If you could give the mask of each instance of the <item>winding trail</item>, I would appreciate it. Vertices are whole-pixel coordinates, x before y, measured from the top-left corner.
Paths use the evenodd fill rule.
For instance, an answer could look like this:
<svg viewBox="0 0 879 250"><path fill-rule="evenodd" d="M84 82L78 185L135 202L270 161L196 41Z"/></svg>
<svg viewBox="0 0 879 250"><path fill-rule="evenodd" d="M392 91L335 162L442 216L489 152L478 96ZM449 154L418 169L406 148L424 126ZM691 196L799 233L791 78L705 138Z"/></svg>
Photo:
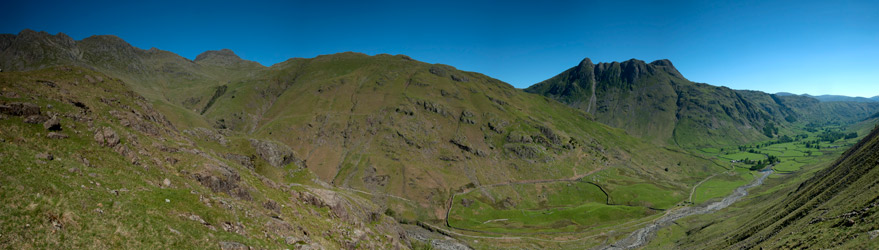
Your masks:
<svg viewBox="0 0 879 250"><path fill-rule="evenodd" d="M761 185L766 178L774 171L767 170L760 173L764 174L757 178L750 183L746 185L738 187L734 192L720 201L714 202L704 206L692 207L685 207L678 209L669 211L663 216L644 227L633 232L629 236L610 245L598 249L634 249L646 245L655 234L659 230L672 224L677 220L688 216L709 213L725 208L737 201L748 194L747 189Z"/></svg>

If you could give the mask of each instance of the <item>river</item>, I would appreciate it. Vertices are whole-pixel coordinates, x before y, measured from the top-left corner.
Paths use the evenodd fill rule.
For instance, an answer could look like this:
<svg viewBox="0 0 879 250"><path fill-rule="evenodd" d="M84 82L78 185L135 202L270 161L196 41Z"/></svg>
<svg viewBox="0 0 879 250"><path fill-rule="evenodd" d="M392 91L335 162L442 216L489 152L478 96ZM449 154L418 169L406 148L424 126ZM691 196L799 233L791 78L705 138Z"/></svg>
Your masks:
<svg viewBox="0 0 879 250"><path fill-rule="evenodd" d="M773 172L771 169L761 172L762 176L758 177L750 183L739 187L731 194L727 196L722 200L701 206L689 207L685 207L678 209L672 210L646 226L635 231L625 238L618 241L608 246L601 247L600 249L614 250L621 249L634 249L646 245L658 230L670 225L675 221L682 218L693 215L711 213L729 206L748 194L747 190L754 187L761 185L766 178Z"/></svg>

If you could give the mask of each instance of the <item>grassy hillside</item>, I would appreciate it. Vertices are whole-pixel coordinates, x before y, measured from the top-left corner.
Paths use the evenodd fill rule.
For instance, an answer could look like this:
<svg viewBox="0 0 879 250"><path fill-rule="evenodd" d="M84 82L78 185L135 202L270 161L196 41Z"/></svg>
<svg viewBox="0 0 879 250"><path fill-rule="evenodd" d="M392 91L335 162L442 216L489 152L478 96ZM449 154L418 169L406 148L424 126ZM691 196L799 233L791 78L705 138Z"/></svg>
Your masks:
<svg viewBox="0 0 879 250"><path fill-rule="evenodd" d="M421 211L414 219L444 219L447 200L453 191L469 186L481 186L521 180L549 179L566 179L583 174L613 171L631 179L625 184L657 183L652 189L683 192L689 184L712 171L711 163L685 154L655 147L625 135L620 131L592 121L589 115L566 107L554 101L524 93L507 84L477 73L459 71L449 66L421 63L404 56L379 55L371 56L354 53L344 53L308 59L295 59L270 67L267 76L250 81L230 84L204 117L221 127L256 137L270 138L289 146L306 165L322 179L336 185L370 192L385 193L417 201L414 205ZM394 209L411 210L404 206Z"/></svg>
<svg viewBox="0 0 879 250"><path fill-rule="evenodd" d="M875 238L878 234L875 209L877 200L876 181L879 140L879 129L874 129L844 153L826 153L817 160L803 164L793 173L782 173L769 179L763 187L756 189L754 197L718 214L697 216L681 221L676 225L660 232L656 241L647 247L662 248L726 248L749 249L794 249L811 248L870 249L876 248ZM776 165L776 169L787 167Z"/></svg>
<svg viewBox="0 0 879 250"><path fill-rule="evenodd" d="M333 249L357 247L368 248L409 248L409 244L395 220L383 213L383 208L359 194L320 185L309 172L297 171L295 166L272 167L262 158L239 162L215 142L180 132L144 98L129 89L123 81L88 69L63 66L24 72L0 72L0 167L0 201L0 248L137 248L213 248L232 249L236 247ZM275 181L257 172L268 168L272 171L295 172L296 183Z"/></svg>

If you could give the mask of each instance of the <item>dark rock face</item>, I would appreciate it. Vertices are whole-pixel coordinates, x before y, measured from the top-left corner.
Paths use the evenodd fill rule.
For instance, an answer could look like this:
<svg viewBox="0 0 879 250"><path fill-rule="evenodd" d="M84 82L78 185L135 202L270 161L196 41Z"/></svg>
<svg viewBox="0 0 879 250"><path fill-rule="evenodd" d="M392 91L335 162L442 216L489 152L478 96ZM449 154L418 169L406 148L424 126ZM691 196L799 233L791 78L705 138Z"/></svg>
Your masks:
<svg viewBox="0 0 879 250"><path fill-rule="evenodd" d="M17 116L24 116L26 117L36 115L40 115L40 108L37 104L27 103L15 102L17 103L11 103L3 105L0 105L0 113L8 115Z"/></svg>

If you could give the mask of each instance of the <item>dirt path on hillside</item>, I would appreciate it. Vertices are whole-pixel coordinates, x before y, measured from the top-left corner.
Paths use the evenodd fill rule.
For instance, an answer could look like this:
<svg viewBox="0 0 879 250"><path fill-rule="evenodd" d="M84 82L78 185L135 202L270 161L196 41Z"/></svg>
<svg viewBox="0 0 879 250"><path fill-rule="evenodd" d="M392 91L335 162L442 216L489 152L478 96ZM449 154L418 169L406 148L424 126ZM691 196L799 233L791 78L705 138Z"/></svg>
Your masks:
<svg viewBox="0 0 879 250"><path fill-rule="evenodd" d="M734 192L718 202L714 202L704 206L692 207L685 207L670 211L658 219L644 227L633 232L627 237L616 242L608 246L601 247L598 249L633 249L641 247L647 244L655 235L657 231L672 224L677 220L692 215L711 213L729 206L748 194L747 190L754 187L761 185L766 178L774 171L768 170L761 173L764 174L757 178L750 183L746 185L738 187Z"/></svg>

